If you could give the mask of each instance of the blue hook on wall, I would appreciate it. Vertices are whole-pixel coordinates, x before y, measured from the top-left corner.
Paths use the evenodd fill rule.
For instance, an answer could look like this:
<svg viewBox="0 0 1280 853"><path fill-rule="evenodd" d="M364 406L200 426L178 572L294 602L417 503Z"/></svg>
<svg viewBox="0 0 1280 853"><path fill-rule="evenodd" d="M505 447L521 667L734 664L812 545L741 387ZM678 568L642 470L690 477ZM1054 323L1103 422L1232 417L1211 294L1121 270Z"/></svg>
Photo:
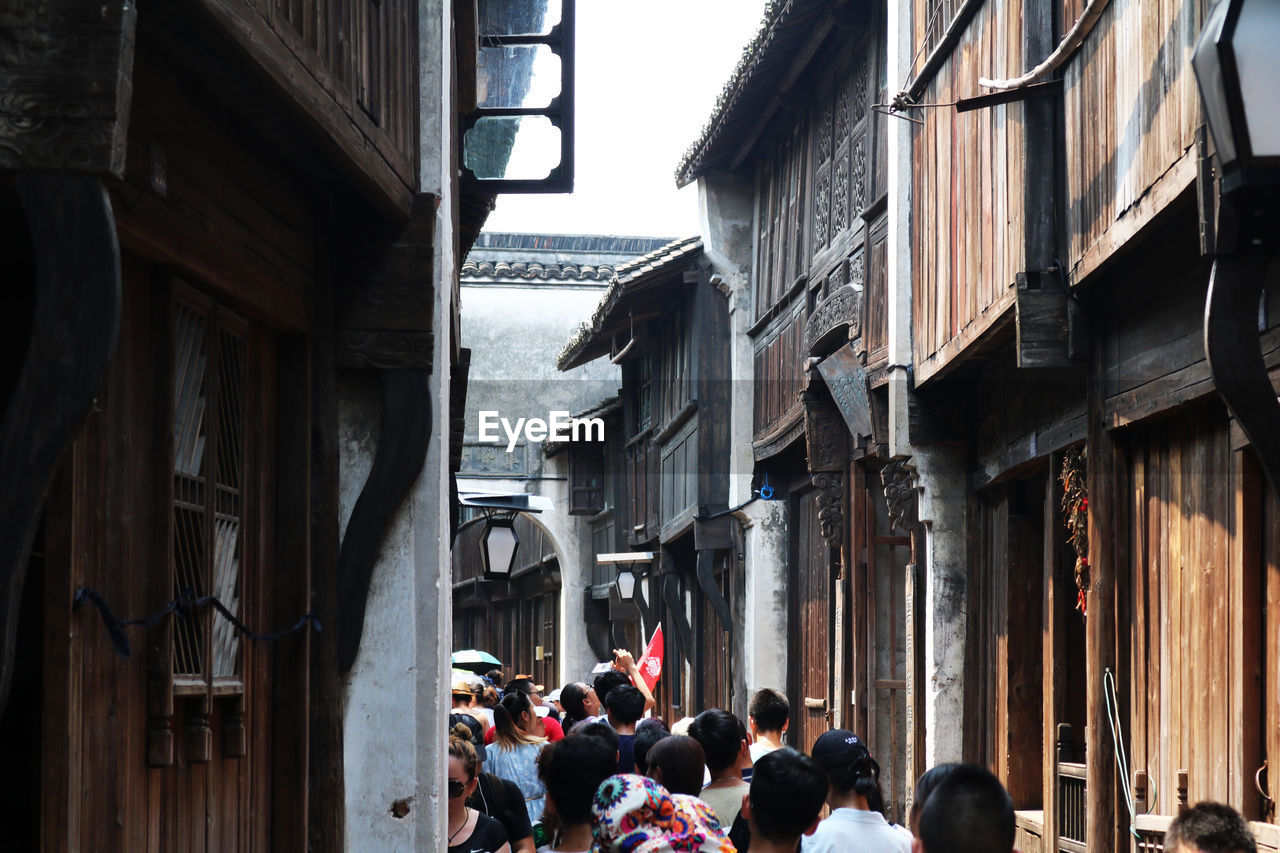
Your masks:
<svg viewBox="0 0 1280 853"><path fill-rule="evenodd" d="M767 471L764 474L764 482L757 492L760 498L764 500L769 500L773 499L774 493L774 489L769 485Z"/></svg>

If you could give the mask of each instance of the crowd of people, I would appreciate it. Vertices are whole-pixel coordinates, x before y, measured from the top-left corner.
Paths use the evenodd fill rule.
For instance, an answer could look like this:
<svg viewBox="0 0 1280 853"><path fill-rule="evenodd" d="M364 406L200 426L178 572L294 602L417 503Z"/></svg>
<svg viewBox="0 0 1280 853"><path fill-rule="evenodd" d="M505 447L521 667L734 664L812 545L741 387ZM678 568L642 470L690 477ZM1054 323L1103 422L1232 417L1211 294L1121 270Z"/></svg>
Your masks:
<svg viewBox="0 0 1280 853"><path fill-rule="evenodd" d="M629 653L619 650L612 669L596 676L593 683L573 682L547 694L526 675L503 682L499 671L453 684L453 712L450 717L447 845L451 853L728 853L837 853L1013 853L1016 833L1012 798L988 769L972 764L941 764L930 769L917 780L907 827L894 823L880 784L880 767L867 743L851 730L833 729L819 735L807 754L783 745L790 709L784 694L764 688L752 697L746 723L723 709L711 709L668 726L659 718L645 716L656 704ZM1229 806L1204 802L1175 819L1164 839L1165 853L1256 853L1248 823Z"/></svg>

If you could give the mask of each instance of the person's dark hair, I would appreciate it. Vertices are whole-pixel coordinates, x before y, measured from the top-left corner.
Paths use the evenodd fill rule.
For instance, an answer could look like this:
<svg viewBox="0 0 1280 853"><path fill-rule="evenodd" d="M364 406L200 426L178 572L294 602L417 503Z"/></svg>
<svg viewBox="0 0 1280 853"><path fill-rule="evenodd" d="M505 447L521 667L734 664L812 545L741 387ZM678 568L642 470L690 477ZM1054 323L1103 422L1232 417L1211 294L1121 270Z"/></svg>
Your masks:
<svg viewBox="0 0 1280 853"><path fill-rule="evenodd" d="M1245 819L1229 805L1213 802L1201 802L1179 816L1173 821L1165 835L1164 846L1165 853L1189 853L1194 850L1204 853L1256 853L1256 843Z"/></svg>
<svg viewBox="0 0 1280 853"><path fill-rule="evenodd" d="M637 731L642 729L651 727L658 728L669 733L669 729L662 717L651 716L640 720L637 724Z"/></svg>
<svg viewBox="0 0 1280 853"><path fill-rule="evenodd" d="M916 833L919 815L930 795L954 770L963 766L962 764L952 762L937 765L925 771L918 779L914 789L913 802L909 820L909 827Z"/></svg>
<svg viewBox="0 0 1280 853"><path fill-rule="evenodd" d="M584 703L587 695L591 688L583 682L572 682L562 687L560 701L565 713L566 729L571 727L575 723L584 719L588 716Z"/></svg>
<svg viewBox="0 0 1280 853"><path fill-rule="evenodd" d="M495 743L503 747L513 747L528 743L541 742L542 739L532 735L520 728L518 721L524 712L533 712L532 702L528 695L516 689L505 694L494 709Z"/></svg>
<svg viewBox="0 0 1280 853"><path fill-rule="evenodd" d="M966 764L955 768L937 786L928 797L919 815L918 835L927 853L1008 853L1013 849L1015 835L1014 809L1010 796L998 779L987 768L976 765Z"/></svg>
<svg viewBox="0 0 1280 853"><path fill-rule="evenodd" d="M596 695L602 702L615 687L628 685L632 683L628 675L616 670L610 670L596 676L593 685Z"/></svg>
<svg viewBox="0 0 1280 853"><path fill-rule="evenodd" d="M596 790L603 781L617 772L617 754L599 737L568 737L550 744L541 751L537 761L538 775L544 785L562 824L589 824L592 819L591 807Z"/></svg>
<svg viewBox="0 0 1280 853"><path fill-rule="evenodd" d="M489 686L482 689L478 692L479 701L482 706L489 709L494 709L500 701L500 696L495 687Z"/></svg>
<svg viewBox="0 0 1280 853"><path fill-rule="evenodd" d="M709 709L699 714L689 727L689 735L699 742L706 756L706 766L713 773L723 770L738 761L742 742L746 737L745 728L740 720L731 713L721 709Z"/></svg>
<svg viewBox="0 0 1280 853"><path fill-rule="evenodd" d="M670 736L670 732L666 729L665 725L637 725L633 749L636 772L641 775L647 775L647 754L654 744L663 739ZM647 719L641 722L651 722Z"/></svg>
<svg viewBox="0 0 1280 853"><path fill-rule="evenodd" d="M821 766L810 757L788 747L767 753L755 762L750 787L749 798L753 830L769 841L779 843L792 842L800 838L818 816L828 794L828 779Z"/></svg>
<svg viewBox="0 0 1280 853"><path fill-rule="evenodd" d="M510 692L514 690L518 690L526 694L531 694L536 692L536 686L532 680L528 678L518 678L507 682L503 690L504 693Z"/></svg>
<svg viewBox="0 0 1280 853"><path fill-rule="evenodd" d="M495 668L490 670L483 675L484 679L492 686L496 689L500 685L503 683L503 675L500 669Z"/></svg>
<svg viewBox="0 0 1280 853"><path fill-rule="evenodd" d="M701 744L690 736L670 735L656 742L649 750L646 757L647 775L661 783L669 792L697 796L701 793L704 777L705 754Z"/></svg>
<svg viewBox="0 0 1280 853"><path fill-rule="evenodd" d="M630 684L616 687L609 693L605 704L611 717L621 724L633 724L640 718L643 713L645 702L643 694L635 687Z"/></svg>
<svg viewBox="0 0 1280 853"><path fill-rule="evenodd" d="M789 703L784 694L769 688L763 688L755 693L750 703L748 711L750 717L754 720L757 730L767 732L781 732L789 719Z"/></svg>
<svg viewBox="0 0 1280 853"><path fill-rule="evenodd" d="M579 736L590 737L602 740L609 745L610 750L616 754L619 749L619 737L617 733L608 723L601 720L596 720L591 722L578 724L573 731L573 736Z"/></svg>

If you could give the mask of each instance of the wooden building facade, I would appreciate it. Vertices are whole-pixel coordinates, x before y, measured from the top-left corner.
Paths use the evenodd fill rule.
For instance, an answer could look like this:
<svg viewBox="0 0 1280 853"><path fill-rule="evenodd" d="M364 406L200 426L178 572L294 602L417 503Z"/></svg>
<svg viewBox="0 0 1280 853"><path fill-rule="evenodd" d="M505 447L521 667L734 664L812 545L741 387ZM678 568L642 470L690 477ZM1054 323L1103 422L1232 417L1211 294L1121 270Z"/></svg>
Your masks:
<svg viewBox="0 0 1280 853"><path fill-rule="evenodd" d="M1280 532L1273 493L1245 434L1221 400L1204 355L1205 299L1217 232L1217 175L1189 59L1207 8L1204 2L916 0L890 4L833 1L772 4L716 112L678 171L680 182L700 181L707 196L750 196L751 249L739 251L734 311L750 307L751 321L734 329L751 341L753 486L767 482L788 501L787 585L794 654L788 685L798 746L835 721L866 734L882 765L894 761L892 800L929 762L964 759L989 764L1014 794L1022 850L1154 849L1179 806L1211 798L1230 803L1254 821L1264 849L1274 849L1275 643L1270 608ZM1257 318L1240 336L1256 336L1273 379L1280 367L1273 308L1277 266L1272 264ZM713 235L747 219L723 202ZM1128 778L1116 773L1118 750L1129 758Z"/></svg>
<svg viewBox="0 0 1280 853"><path fill-rule="evenodd" d="M918 0L912 5L912 53L923 57L903 86L911 130L914 405L949 404L943 431L967 445L969 558L965 727L981 734L963 745L962 755L995 768L1015 798L1024 850L1114 850L1156 844L1177 809L1206 799L1228 802L1255 821L1273 821L1273 784L1268 775L1277 700L1267 693L1270 630L1264 604L1277 557L1275 504L1247 441L1218 396L1204 356L1205 297L1214 248L1216 177L1190 61L1206 3L1110 3L1079 40L1063 40L1084 11L1080 3L973 2L954 4ZM1278 340L1264 303L1254 330L1273 368ZM1048 58L1048 72L1036 81L1016 78ZM1275 828L1258 825L1263 848L1274 849ZM1118 752L1128 757L1128 779L1116 771Z"/></svg>
<svg viewBox="0 0 1280 853"><path fill-rule="evenodd" d="M0 12L0 102L0 255L8 271L0 303L0 473L7 495L0 503L0 750L7 758L3 797L7 848L18 850L224 851L365 849L366 839L346 832L343 687L365 633L370 579L392 519L431 453L450 471L449 432L432 426L466 379L447 329L456 322L456 270L439 266L477 233L492 199L438 181L464 97L419 86L455 61L464 79L475 58L447 37L420 52L438 26L408 0L344 3L190 2L147 4L12 3ZM340 416L369 402L374 426L356 506L340 536L340 470L353 464L338 438ZM420 111L435 105L445 119L441 138L419 138ZM474 11L457 24L475 33Z"/></svg>
<svg viewBox="0 0 1280 853"><path fill-rule="evenodd" d="M906 506L885 501L900 472L887 455L888 301L886 120L887 3L805 2L770 6L748 57L725 89L724 104L677 173L681 183L720 173L737 173L751 188L753 239L745 288L749 288L747 336L753 353L751 427L755 494L784 502L788 541L785 550L789 658L783 684L792 704L791 741L804 750L833 724L852 728L867 738L884 771L882 780L893 815L903 821L917 744L909 741L911 634L906 600L913 580L911 522Z"/></svg>
<svg viewBox="0 0 1280 853"><path fill-rule="evenodd" d="M745 709L741 647L733 641L740 628L743 582L740 533L728 512L730 382L728 300L713 284L700 239L679 240L622 267L596 313L559 356L562 371L602 356L615 359L624 372L614 442L604 447L604 485L611 488L613 513L593 537L593 554L651 550L656 555L632 602L621 601L612 583L616 567L601 567L594 588L608 596L609 639L640 650L660 622L664 630L664 668L656 693L659 715L672 720L713 707ZM597 454L600 448L576 444L568 451L577 459Z"/></svg>

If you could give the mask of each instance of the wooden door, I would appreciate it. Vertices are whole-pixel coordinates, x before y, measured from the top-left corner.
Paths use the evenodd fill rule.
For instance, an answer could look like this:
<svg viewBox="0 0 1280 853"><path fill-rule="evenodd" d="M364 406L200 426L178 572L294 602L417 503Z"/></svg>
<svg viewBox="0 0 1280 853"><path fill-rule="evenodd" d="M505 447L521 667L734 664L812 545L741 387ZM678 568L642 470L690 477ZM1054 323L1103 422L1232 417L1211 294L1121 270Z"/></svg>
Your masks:
<svg viewBox="0 0 1280 853"><path fill-rule="evenodd" d="M866 500L862 500L865 550L865 571L861 573L862 586L856 593L864 596L864 643L866 727L860 734L868 743L881 768L881 786L890 815L896 822L905 823L904 807L910 783L907 765L907 659L906 596L909 579L910 537L891 530L887 507L878 478L866 477Z"/></svg>
<svg viewBox="0 0 1280 853"><path fill-rule="evenodd" d="M831 659L833 644L831 632L831 572L828 546L822 536L817 514L816 497L812 490L795 497L792 534L791 613L791 703L792 707L791 744L808 753L815 739L830 727L832 702L831 689Z"/></svg>

